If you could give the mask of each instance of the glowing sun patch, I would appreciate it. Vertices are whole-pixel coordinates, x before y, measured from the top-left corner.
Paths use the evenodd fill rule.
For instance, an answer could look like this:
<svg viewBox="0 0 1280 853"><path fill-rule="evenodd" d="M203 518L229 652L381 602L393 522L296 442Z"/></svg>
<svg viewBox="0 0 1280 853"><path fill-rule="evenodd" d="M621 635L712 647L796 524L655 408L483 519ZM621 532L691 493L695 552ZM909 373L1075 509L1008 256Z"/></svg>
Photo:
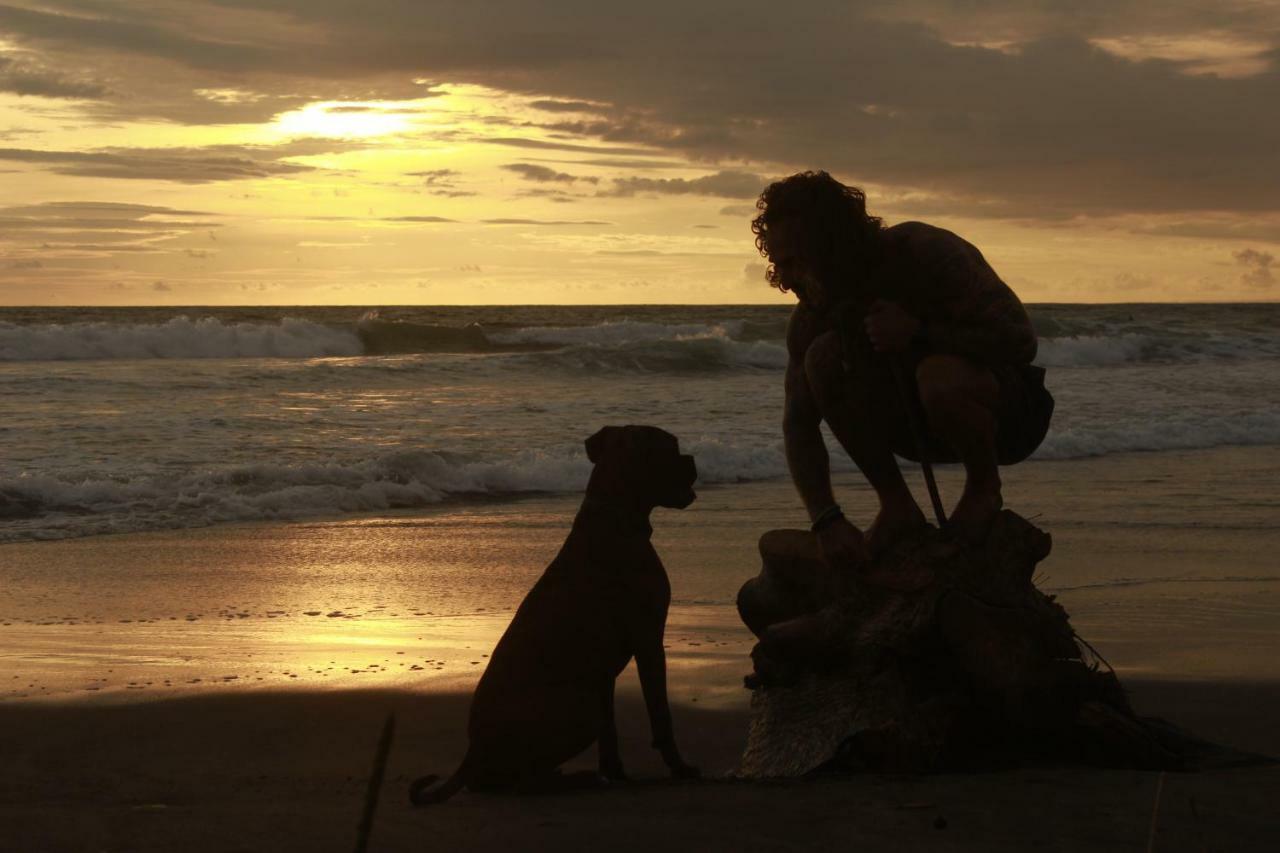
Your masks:
<svg viewBox="0 0 1280 853"><path fill-rule="evenodd" d="M276 120L276 128L285 135L299 135L325 137L361 138L391 135L410 128L412 113L391 102L318 102L279 115Z"/></svg>

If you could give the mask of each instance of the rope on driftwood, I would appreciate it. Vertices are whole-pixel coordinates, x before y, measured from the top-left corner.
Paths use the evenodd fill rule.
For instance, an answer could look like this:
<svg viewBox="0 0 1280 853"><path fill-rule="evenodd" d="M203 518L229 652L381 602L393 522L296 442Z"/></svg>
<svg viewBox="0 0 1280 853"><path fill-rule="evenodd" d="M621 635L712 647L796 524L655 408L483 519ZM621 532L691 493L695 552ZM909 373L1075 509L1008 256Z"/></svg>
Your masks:
<svg viewBox="0 0 1280 853"><path fill-rule="evenodd" d="M1072 628L1072 635L1073 639L1082 645L1098 660L1105 666L1111 674L1115 674L1115 669L1097 649L1080 635Z"/></svg>

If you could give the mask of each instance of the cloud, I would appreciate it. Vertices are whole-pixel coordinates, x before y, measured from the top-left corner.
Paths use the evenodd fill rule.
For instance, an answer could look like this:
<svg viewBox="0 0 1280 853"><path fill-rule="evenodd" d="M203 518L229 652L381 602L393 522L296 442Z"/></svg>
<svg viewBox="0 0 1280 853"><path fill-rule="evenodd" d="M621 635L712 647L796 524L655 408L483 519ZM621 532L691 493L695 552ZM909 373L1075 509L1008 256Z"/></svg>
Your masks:
<svg viewBox="0 0 1280 853"><path fill-rule="evenodd" d="M449 168L439 168L439 169L420 171L407 172L406 175L416 177L423 177L425 185L432 186L452 187L455 186L453 179L462 174L456 170Z"/></svg>
<svg viewBox="0 0 1280 853"><path fill-rule="evenodd" d="M476 192L457 189L457 184L455 180L461 173L451 168L440 168L432 170L409 172L404 174L413 177L423 177L427 194L449 198L468 197L477 195Z"/></svg>
<svg viewBox="0 0 1280 853"><path fill-rule="evenodd" d="M158 251L157 245L185 234L221 227L220 223L208 220L213 214L202 211L132 203L75 201L0 207L0 240L29 250L38 248L62 252L70 251L104 253Z"/></svg>
<svg viewBox="0 0 1280 853"><path fill-rule="evenodd" d="M620 158L606 158L563 160L557 160L546 158L534 158L544 160L548 162L569 162L579 165L596 166L610 168L633 170L657 170L688 169L688 164L682 161L669 159L641 158L628 159Z"/></svg>
<svg viewBox="0 0 1280 853"><path fill-rule="evenodd" d="M1236 44L1236 52L1244 56L1253 51L1250 43L1276 30L1274 4L1268 0L1232 0L1228 2L1206 2L1202 0L1165 0L1155 5L1146 0L1075 0L1071 3L981 2L958 3L953 0L878 0L866 4L867 14L881 20L902 23L927 20L934 31L951 43L997 45L1014 52L1023 43L1053 35L1064 35L1104 42L1183 44L1179 60L1196 69L1200 58L1221 58L1225 45ZM1148 56L1169 55L1167 51L1143 54Z"/></svg>
<svg viewBox="0 0 1280 853"><path fill-rule="evenodd" d="M611 222L595 220L543 220L520 218L493 218L480 220L483 224L492 225L522 225L545 226L560 226L611 225Z"/></svg>
<svg viewBox="0 0 1280 853"><path fill-rule="evenodd" d="M156 180L192 184L234 180L260 179L314 171L313 167L300 164L281 162L277 159L289 153L247 146L213 146L207 148L113 149L82 152L9 148L0 148L0 160L35 164L57 174L78 176L138 180Z"/></svg>
<svg viewBox="0 0 1280 853"><path fill-rule="evenodd" d="M599 104L578 100L570 100L566 101L549 99L539 99L530 102L529 106L541 110L551 112L595 112L609 105Z"/></svg>
<svg viewBox="0 0 1280 853"><path fill-rule="evenodd" d="M1024 2L1020 0L818 0L790 7L783 27L772 0L655 0L631 11L585 0L561 0L552 20L541 3L383 0L374 7L335 0L216 0L178 4L131 0L86 4L49 0L38 9L0 6L0 30L51 68L84 67L113 86L99 108L123 116L156 115L206 122L277 113L288 100L392 97L423 89L415 80L446 80L524 94L545 113L587 104L598 121L560 123L564 139L476 138L477 143L635 158L661 150L709 164L774 169L825 168L848 182L911 189L980 204L989 215L1056 221L1072 216L1161 211L1280 211L1280 196L1263 176L1280 174L1280 78L1275 3L1247 0ZM270 94L260 102L218 104L193 92L216 86ZM1254 65L1216 74L1238 59Z"/></svg>
<svg viewBox="0 0 1280 853"><path fill-rule="evenodd" d="M607 146L552 141L519 137L482 137L471 140L478 143L523 148L577 152L599 155L616 155L629 156L653 154L649 149L638 147L629 147Z"/></svg>
<svg viewBox="0 0 1280 853"><path fill-rule="evenodd" d="M1160 285L1156 278L1150 275L1128 272L1120 272L1114 276L1114 288L1125 292L1148 291L1156 290Z"/></svg>
<svg viewBox="0 0 1280 853"><path fill-rule="evenodd" d="M407 215L409 216L383 217L379 221L391 222L412 223L453 223L458 221L456 220L440 216L428 215Z"/></svg>
<svg viewBox="0 0 1280 853"><path fill-rule="evenodd" d="M577 203L585 196L574 194L558 188L537 187L523 189L515 195L520 198L541 198L554 203L564 204Z"/></svg>
<svg viewBox="0 0 1280 853"><path fill-rule="evenodd" d="M152 282L151 290L157 292L170 292L174 289L164 281L159 280Z"/></svg>
<svg viewBox="0 0 1280 853"><path fill-rule="evenodd" d="M151 216L213 216L209 212L132 203L108 202L46 202L40 204L0 207L0 216L17 216L59 218L83 218L139 220Z"/></svg>
<svg viewBox="0 0 1280 853"><path fill-rule="evenodd" d="M601 195L628 197L641 193L652 193L666 195L702 195L735 198L756 198L769 182L766 178L751 173L736 171L722 171L691 180L677 178L665 179L634 177L615 179L613 189L606 191Z"/></svg>
<svg viewBox="0 0 1280 853"><path fill-rule="evenodd" d="M570 183L581 181L593 184L598 183L599 179L595 177L585 177L557 171L548 167L527 163L502 164L501 168L518 174L527 180L543 183L547 182Z"/></svg>
<svg viewBox="0 0 1280 853"><path fill-rule="evenodd" d="M24 96L36 96L54 98L79 99L101 98L109 92L106 88L98 84L73 79L59 73L23 63L6 56L0 55L0 92L9 92Z"/></svg>
<svg viewBox="0 0 1280 853"><path fill-rule="evenodd" d="M1196 239L1260 241L1280 244L1280 216L1263 216L1253 215L1245 217L1219 214L1207 214L1191 219L1180 218L1172 221L1158 221L1131 226L1130 230L1138 234L1162 236L1183 237Z"/></svg>
<svg viewBox="0 0 1280 853"><path fill-rule="evenodd" d="M1275 256L1268 252L1263 252L1252 249L1245 249L1234 252L1233 256L1238 265L1245 267L1245 271L1240 278L1241 283L1249 287L1258 288L1269 288L1276 283Z"/></svg>

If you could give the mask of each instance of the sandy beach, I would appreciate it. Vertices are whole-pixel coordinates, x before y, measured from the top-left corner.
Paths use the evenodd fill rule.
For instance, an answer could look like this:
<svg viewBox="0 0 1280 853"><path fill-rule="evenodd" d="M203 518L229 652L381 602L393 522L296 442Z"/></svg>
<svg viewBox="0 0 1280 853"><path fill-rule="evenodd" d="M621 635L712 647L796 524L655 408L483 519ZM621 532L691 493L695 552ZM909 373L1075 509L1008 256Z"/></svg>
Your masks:
<svg viewBox="0 0 1280 853"><path fill-rule="evenodd" d="M436 808L412 810L404 794L409 780L425 770L449 770L461 751L467 697L455 694L374 691L210 693L195 697L123 704L6 705L0 712L8 773L0 790L3 850L227 851L340 850L353 848L368 770L384 715L394 709L399 724L371 849L567 850L777 850L843 848L930 850L1274 850L1276 838L1275 804L1280 793L1280 773L1274 768L1170 774L1046 767L966 775L843 777L769 784L665 782L646 741L642 710L630 696L621 709L622 752L636 781L620 788L584 794L517 798L463 794ZM1271 720L1280 702L1275 685L1134 682L1140 708L1159 710L1202 733L1256 748L1280 749ZM677 731L689 755L710 772L731 766L742 743L745 714L681 704L675 707Z"/></svg>
<svg viewBox="0 0 1280 853"><path fill-rule="evenodd" d="M447 771L463 754L467 695L516 604L558 548L579 498L565 495L328 521L251 524L4 545L0 610L5 683L0 686L0 751L9 767L0 798L1 848L16 850L243 850L342 849L352 844L372 752L383 717L394 710L399 724L372 849L413 849L426 842L471 848L786 849L801 845L891 843L911 849L1271 850L1280 835L1274 816L1280 778L1275 768L1164 774L1070 768L1030 768L973 775L844 778L765 785L713 781L733 767L745 736L749 694L740 687L752 641L731 606L739 584L759 569L754 540L766 529L804 524L789 483L773 481L707 488L689 511L655 513L655 542L671 574L674 599L668 630L671 690L680 742L713 782L668 784L651 749L632 671L623 676L621 736L636 784L600 793L527 799L464 795L424 813L405 805L404 786L414 774ZM1065 603L1077 628L1121 674L1138 709L1235 748L1280 755L1273 721L1280 712L1280 577L1274 491L1280 455L1272 448L1234 448L1029 464L1006 473L1006 501L1055 535L1055 551L1040 569L1039 584ZM870 516L870 493L846 476L837 485L854 517ZM958 471L941 475L944 494L956 494Z"/></svg>

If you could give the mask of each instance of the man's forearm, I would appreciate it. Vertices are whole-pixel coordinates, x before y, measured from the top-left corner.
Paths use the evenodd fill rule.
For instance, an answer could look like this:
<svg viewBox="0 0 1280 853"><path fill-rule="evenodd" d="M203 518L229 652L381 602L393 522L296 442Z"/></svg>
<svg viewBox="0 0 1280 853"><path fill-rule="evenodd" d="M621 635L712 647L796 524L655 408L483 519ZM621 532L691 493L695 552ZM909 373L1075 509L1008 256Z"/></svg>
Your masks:
<svg viewBox="0 0 1280 853"><path fill-rule="evenodd" d="M784 424L784 443L788 467L794 484L812 520L825 509L835 503L831 483L828 452L819 427L799 426Z"/></svg>

